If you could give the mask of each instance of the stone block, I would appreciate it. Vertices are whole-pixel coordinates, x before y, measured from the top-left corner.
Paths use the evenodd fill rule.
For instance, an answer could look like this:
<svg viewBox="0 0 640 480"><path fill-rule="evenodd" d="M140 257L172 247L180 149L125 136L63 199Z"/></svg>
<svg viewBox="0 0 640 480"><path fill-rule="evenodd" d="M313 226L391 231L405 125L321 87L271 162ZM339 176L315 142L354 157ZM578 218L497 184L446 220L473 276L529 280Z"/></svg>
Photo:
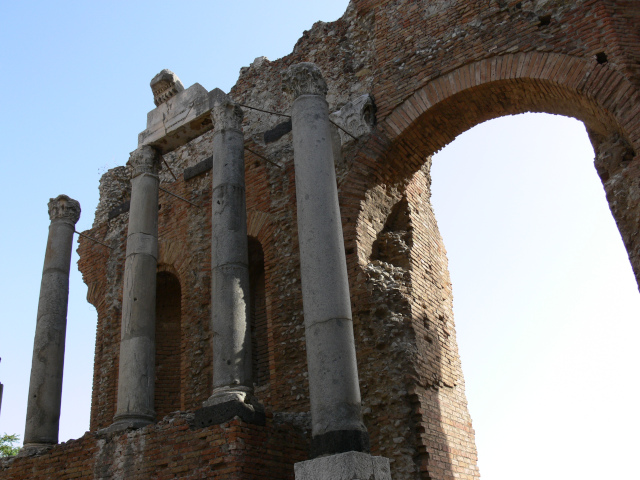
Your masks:
<svg viewBox="0 0 640 480"><path fill-rule="evenodd" d="M360 452L347 452L318 458L302 462L296 463L294 467L296 480L391 480L389 459L375 456Z"/></svg>

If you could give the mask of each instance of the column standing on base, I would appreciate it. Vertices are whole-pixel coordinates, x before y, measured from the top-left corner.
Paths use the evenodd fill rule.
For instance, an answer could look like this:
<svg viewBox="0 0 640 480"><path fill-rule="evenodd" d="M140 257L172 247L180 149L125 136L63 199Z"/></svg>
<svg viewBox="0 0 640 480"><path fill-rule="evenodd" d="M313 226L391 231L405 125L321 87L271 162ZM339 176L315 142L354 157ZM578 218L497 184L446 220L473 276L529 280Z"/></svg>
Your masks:
<svg viewBox="0 0 640 480"><path fill-rule="evenodd" d="M369 437L362 420L361 407L345 252L338 198L328 108L326 98L327 86L318 67L310 63L300 63L290 67L283 80L284 88L293 96L292 119L297 210L303 302L312 422L311 457L350 451L369 452Z"/></svg>
<svg viewBox="0 0 640 480"><path fill-rule="evenodd" d="M51 221L44 263L38 308L27 409L24 443L24 447L41 447L58 443L67 315L70 265L75 225L79 219L81 211L79 203L64 194L48 202L49 217Z"/></svg>
<svg viewBox="0 0 640 480"><path fill-rule="evenodd" d="M249 278L244 156L244 140L242 130L243 113L239 106L225 98L215 104L212 113L214 125L212 185L212 298L211 305L213 344L213 394L203 405L210 406L231 401L243 403L252 403L253 384L252 379L251 344L249 318Z"/></svg>
<svg viewBox="0 0 640 480"><path fill-rule="evenodd" d="M158 235L158 202L159 172L161 156L152 146L141 146L131 154L129 162L132 168L131 195L124 280L119 367L117 406L113 428L139 427L155 422L154 397L155 367L155 320Z"/></svg>

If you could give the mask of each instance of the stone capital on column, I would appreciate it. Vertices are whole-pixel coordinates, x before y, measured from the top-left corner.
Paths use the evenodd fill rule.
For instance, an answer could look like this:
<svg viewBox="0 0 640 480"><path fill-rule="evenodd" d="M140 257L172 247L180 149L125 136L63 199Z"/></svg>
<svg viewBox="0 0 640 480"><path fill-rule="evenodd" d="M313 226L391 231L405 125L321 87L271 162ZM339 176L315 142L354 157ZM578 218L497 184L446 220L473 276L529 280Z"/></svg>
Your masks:
<svg viewBox="0 0 640 480"><path fill-rule="evenodd" d="M212 110L212 117L214 125L214 133L230 129L240 131L242 131L243 112L241 107L229 99L227 98L220 102L216 102Z"/></svg>
<svg viewBox="0 0 640 480"><path fill-rule="evenodd" d="M74 226L80 218L81 210L79 202L65 195L60 195L55 198L51 198L48 204L48 211L50 219L52 222L56 220L61 220Z"/></svg>
<svg viewBox="0 0 640 480"><path fill-rule="evenodd" d="M160 168L162 157L156 149L148 145L144 145L131 152L128 163L132 168L132 173L131 177L134 178L142 174L158 175Z"/></svg>
<svg viewBox="0 0 640 480"><path fill-rule="evenodd" d="M302 95L318 95L325 96L327 92L328 88L320 70L314 63L304 62L296 64L290 66L285 72L282 79L283 86L283 90L291 95L294 100Z"/></svg>

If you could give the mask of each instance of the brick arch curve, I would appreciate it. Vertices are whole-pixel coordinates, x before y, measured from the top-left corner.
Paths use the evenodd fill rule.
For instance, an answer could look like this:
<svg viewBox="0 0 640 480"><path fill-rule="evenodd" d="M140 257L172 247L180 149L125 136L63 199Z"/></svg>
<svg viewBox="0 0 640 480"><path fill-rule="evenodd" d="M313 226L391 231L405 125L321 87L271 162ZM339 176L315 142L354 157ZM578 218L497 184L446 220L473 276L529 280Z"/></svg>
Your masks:
<svg viewBox="0 0 640 480"><path fill-rule="evenodd" d="M430 81L406 99L378 124L375 132L357 155L354 166L344 183L357 186L349 189L349 195L359 197L359 202L350 202L343 213L346 227L350 218L358 218L354 225L358 248L357 263L364 265L374 238L366 228L362 213L367 194L375 185L386 184L401 187L424 166L426 158L440 150L460 134L478 124L497 117L533 111L571 116L583 121L588 129L597 154L600 140L620 138L631 149L635 169L640 169L640 117L639 113L640 93L626 78L606 64L600 64L595 60L554 53L528 52L496 56L464 65ZM632 238L640 223L640 211L637 205L617 205L613 198L608 198L640 286L640 240ZM634 188L631 184L633 179L627 179L625 185L615 185L616 190Z"/></svg>

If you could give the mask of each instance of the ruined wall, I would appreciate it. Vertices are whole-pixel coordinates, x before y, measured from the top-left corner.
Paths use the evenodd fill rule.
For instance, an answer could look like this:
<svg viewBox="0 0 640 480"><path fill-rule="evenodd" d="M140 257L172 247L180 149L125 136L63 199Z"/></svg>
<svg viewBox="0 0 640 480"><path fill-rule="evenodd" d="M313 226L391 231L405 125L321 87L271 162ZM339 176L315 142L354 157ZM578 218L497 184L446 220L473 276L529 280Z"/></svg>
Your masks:
<svg viewBox="0 0 640 480"><path fill-rule="evenodd" d="M596 153L596 166L640 283L640 97L638 93L640 45L638 2L591 0L353 0L342 19L332 23L319 22L298 41L291 54L274 62L260 57L242 71L230 94L235 101L273 112L290 113L291 104L282 91L281 73L294 62L309 61L317 63L329 85L327 100L336 120L344 121L348 104L369 93L375 101L375 125L365 124L355 140L335 130L336 169L348 267L364 419L371 436L372 453L391 458L393 479L479 478L474 434L466 406L464 379L457 350L450 281L445 250L430 203L430 156L464 131L491 118L528 111L539 111L574 116L587 124ZM256 368L262 371L255 394L278 423L301 427L300 445L306 445L309 406L298 246L292 140L286 117L245 109L244 124L246 164L248 234L264 253L262 305L254 333L260 338ZM198 137L163 155L177 179L164 167L160 186L199 205L195 206L161 192L159 218L159 269L177 276L181 291L180 366L180 411L196 410L211 392L210 296L211 174L205 165L211 154L211 121L203 116ZM80 267L98 314L91 431L110 425L115 412L123 271L130 187L127 166L108 171L101 183L101 198L93 228L86 233L110 245L113 250L80 239ZM118 439L124 450L114 450L116 460L163 456L155 446L136 451L135 435ZM97 439L82 438L87 464L100 464ZM276 434L266 431L276 456L288 448ZM11 468L36 468L45 459L16 460ZM184 458L190 458L203 445L184 446ZM63 445L50 454L69 458ZM153 446L155 427L148 427L149 444ZM344 125L356 129L358 122L349 117ZM165 442L180 442L172 433Z"/></svg>
<svg viewBox="0 0 640 480"><path fill-rule="evenodd" d="M237 418L221 425L199 428L193 426L193 414L176 414L167 417L159 423L138 430L112 435L87 433L79 439L60 444L53 450L40 456L0 459L0 478L15 480L40 479L54 479L65 480L77 478L106 479L157 480L173 478L190 479L287 479L294 480L293 464L304 459L306 455L305 443L296 429L267 420L267 426L247 425Z"/></svg>

